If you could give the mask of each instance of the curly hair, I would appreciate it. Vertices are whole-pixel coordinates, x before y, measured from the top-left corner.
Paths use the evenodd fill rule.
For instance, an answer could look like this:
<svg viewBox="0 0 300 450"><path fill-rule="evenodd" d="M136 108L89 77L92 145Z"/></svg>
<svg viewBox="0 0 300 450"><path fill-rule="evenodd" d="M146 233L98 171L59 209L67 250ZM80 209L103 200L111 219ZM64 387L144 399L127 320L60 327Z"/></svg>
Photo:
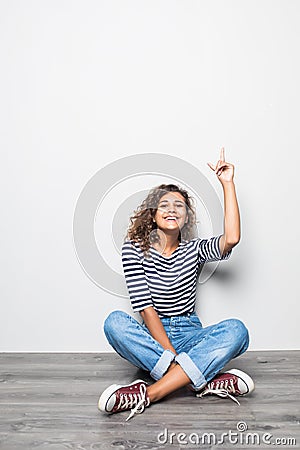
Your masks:
<svg viewBox="0 0 300 450"><path fill-rule="evenodd" d="M158 207L159 200L168 192L179 192L184 198L186 206L186 210L188 219L186 224L182 228L179 233L179 241L192 239L195 234L196 215L192 197L188 193L186 190L174 184L162 184L151 189L146 198L130 218L130 224L128 229L126 238L138 243L143 251L145 255L147 255L152 244L160 241L159 234L156 232L157 228L157 224L153 221Z"/></svg>

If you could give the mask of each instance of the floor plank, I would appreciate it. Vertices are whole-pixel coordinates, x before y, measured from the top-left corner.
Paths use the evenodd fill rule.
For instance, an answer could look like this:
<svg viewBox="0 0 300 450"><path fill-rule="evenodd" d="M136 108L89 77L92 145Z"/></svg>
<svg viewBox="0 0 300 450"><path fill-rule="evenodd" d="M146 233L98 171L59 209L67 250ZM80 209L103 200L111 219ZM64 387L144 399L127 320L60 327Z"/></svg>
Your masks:
<svg viewBox="0 0 300 450"><path fill-rule="evenodd" d="M249 351L227 365L246 371L254 378L256 389L251 395L240 398L240 407L230 400L214 397L196 398L192 392L184 388L153 404L143 413L126 422L127 412L107 416L97 410L97 403L100 393L112 382L123 384L140 377L152 383L151 377L114 353L57 354L53 353L0 353L0 448L4 450L48 449L52 450L75 449L165 449L198 448L204 449L231 448L270 448L270 444L262 442L263 437L267 440L267 433L271 434L271 447L275 447L275 439L282 439L281 448L300 448L300 384L299 379L300 351ZM220 443L222 433L238 433L230 438L241 440L237 444L224 437L224 442ZM210 436L205 435L204 443L195 444L196 438L201 439L204 433L214 433ZM237 426L247 426L247 431L237 430ZM243 443L248 434L249 444ZM180 435L185 432L186 437Z"/></svg>

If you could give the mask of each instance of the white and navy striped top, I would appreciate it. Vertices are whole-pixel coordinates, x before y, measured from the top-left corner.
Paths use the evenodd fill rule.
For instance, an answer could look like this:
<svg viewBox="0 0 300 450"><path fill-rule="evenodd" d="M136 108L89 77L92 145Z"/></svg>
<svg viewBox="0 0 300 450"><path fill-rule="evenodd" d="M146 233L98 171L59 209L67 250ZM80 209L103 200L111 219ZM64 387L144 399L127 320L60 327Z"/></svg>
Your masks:
<svg viewBox="0 0 300 450"><path fill-rule="evenodd" d="M174 316L193 312L195 304L197 279L202 265L207 262L229 259L232 249L221 257L219 247L219 240L221 235L207 239L195 238L189 241L181 242L175 251L169 257L165 257L158 251L150 246L149 256L145 257L143 252L140 248L138 243L127 240L122 247L122 260L124 273L133 311L138 312L150 306L154 308L160 317L167 316Z"/></svg>

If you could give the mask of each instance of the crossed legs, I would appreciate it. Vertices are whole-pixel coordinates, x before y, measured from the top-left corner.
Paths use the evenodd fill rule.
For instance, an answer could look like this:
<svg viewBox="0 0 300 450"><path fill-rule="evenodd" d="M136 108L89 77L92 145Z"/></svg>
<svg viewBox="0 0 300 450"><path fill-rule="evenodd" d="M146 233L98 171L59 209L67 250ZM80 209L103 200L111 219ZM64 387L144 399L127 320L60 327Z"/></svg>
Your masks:
<svg viewBox="0 0 300 450"><path fill-rule="evenodd" d="M187 339L187 345L183 346L177 356L169 350L164 350L160 344L152 338L146 327L140 324L133 317L122 311L114 311L106 319L104 325L104 331L108 341L120 356L129 361L137 367L149 372L156 382L146 388L151 402L157 401L174 391L191 383L196 390L200 390L211 379L233 358L241 354L247 349L249 341L248 333L243 323L236 319L229 319L206 328L198 329L194 326L190 332L192 337Z"/></svg>

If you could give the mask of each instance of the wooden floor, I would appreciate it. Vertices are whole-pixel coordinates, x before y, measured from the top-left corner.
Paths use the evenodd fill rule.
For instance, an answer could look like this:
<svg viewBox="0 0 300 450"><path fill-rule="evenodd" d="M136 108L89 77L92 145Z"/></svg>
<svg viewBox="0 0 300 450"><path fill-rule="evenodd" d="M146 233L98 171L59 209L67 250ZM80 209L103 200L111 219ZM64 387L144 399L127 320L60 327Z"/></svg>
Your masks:
<svg viewBox="0 0 300 450"><path fill-rule="evenodd" d="M256 389L253 394L240 398L241 406L236 405L232 400L210 396L200 399L185 387L159 402L154 403L142 413L125 422L128 412L109 415L98 412L97 405L99 394L111 383L126 383L138 378L151 380L144 372L135 368L116 354L111 353L91 354L0 354L0 450L32 449L36 450L89 449L183 449L187 448L218 449L230 448L234 449L271 448L275 447L300 449L300 351L249 352L232 361L228 367L236 367L249 373L255 381ZM230 433L231 429L233 434L222 437L222 433ZM280 445L275 443L275 439L281 439ZM203 433L212 433L209 437ZM262 440L269 440L270 444Z"/></svg>

